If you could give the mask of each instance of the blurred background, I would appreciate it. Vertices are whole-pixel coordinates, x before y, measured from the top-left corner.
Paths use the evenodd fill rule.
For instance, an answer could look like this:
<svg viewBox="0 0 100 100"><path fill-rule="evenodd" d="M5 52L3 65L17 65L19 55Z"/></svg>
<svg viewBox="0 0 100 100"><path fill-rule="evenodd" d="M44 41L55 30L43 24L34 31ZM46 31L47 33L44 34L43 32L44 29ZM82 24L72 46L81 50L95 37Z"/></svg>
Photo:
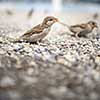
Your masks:
<svg viewBox="0 0 100 100"><path fill-rule="evenodd" d="M20 9L24 9L24 10L32 8L36 10L40 10L55 11L79 11L92 12L99 11L100 7L99 2L100 4L100 0L0 0L0 8L7 8L12 7Z"/></svg>
<svg viewBox="0 0 100 100"><path fill-rule="evenodd" d="M63 22L69 25L71 25L79 23L83 23L87 21L94 20L98 22L99 24L100 14L100 0L0 0L0 23L6 23L6 24L10 22L10 24L15 24L16 27L17 23L23 31L24 30L34 26L41 22L44 18L44 17L49 16L54 16L58 18ZM60 30L57 31L59 32L61 31L60 28L56 28Z"/></svg>

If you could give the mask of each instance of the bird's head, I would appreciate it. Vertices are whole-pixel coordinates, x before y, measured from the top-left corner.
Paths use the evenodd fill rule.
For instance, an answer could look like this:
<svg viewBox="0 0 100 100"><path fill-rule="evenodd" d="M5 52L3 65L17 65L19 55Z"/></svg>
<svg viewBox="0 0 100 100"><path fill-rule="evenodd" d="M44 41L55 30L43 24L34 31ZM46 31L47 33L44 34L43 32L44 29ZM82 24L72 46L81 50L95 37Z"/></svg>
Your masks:
<svg viewBox="0 0 100 100"><path fill-rule="evenodd" d="M88 24L93 28L98 28L98 27L97 23L93 21L89 21Z"/></svg>
<svg viewBox="0 0 100 100"><path fill-rule="evenodd" d="M58 22L58 19L52 16L47 16L49 17L46 17L43 21L42 25L44 26L48 26L46 27L51 26L55 23Z"/></svg>

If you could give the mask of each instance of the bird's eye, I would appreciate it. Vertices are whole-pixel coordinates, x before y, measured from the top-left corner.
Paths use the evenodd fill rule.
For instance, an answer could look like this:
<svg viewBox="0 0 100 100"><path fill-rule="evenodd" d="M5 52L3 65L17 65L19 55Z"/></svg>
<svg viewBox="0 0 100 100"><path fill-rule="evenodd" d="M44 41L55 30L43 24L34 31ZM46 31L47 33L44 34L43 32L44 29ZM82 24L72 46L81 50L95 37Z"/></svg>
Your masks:
<svg viewBox="0 0 100 100"><path fill-rule="evenodd" d="M48 20L51 21L52 21L52 19Z"/></svg>
<svg viewBox="0 0 100 100"><path fill-rule="evenodd" d="M91 23L94 25L95 25L95 23Z"/></svg>
<svg viewBox="0 0 100 100"><path fill-rule="evenodd" d="M95 25L97 24L93 23L94 26L97 26Z"/></svg>

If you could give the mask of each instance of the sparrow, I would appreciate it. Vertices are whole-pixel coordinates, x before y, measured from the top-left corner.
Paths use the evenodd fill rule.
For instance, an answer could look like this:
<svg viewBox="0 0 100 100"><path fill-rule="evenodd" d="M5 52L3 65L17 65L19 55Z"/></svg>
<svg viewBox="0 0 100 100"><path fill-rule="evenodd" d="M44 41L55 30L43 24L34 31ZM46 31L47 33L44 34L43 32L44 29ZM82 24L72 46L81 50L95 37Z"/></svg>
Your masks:
<svg viewBox="0 0 100 100"><path fill-rule="evenodd" d="M40 42L43 38L47 36L50 31L51 27L54 23L58 22L58 19L52 16L47 16L49 17L44 18L43 22L40 24L34 27L26 32L21 36L20 37L18 40L19 41L23 41L33 43Z"/></svg>
<svg viewBox="0 0 100 100"><path fill-rule="evenodd" d="M80 24L74 25L69 26L63 23L62 23L65 27L66 25L68 29L73 33L74 33L74 36L79 37L86 37L87 34L92 32L94 28L98 28L97 23L93 21L88 21L90 22Z"/></svg>

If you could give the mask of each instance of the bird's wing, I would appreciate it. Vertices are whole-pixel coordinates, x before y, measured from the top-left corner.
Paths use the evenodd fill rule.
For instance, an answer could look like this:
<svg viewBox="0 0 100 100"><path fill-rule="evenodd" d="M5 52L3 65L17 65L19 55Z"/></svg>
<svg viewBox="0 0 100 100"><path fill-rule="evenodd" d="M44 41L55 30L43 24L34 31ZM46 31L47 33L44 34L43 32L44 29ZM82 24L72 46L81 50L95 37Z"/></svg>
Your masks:
<svg viewBox="0 0 100 100"><path fill-rule="evenodd" d="M36 26L29 30L24 34L23 33L22 37L29 37L34 34L38 34L43 31L43 26L42 28L40 24Z"/></svg>
<svg viewBox="0 0 100 100"><path fill-rule="evenodd" d="M82 24L78 25L74 25L70 27L77 28L79 28L84 29L88 26L85 24Z"/></svg>
<svg viewBox="0 0 100 100"><path fill-rule="evenodd" d="M70 26L70 31L74 33L76 33L80 31L82 29L78 26L80 25L73 25L75 26Z"/></svg>
<svg viewBox="0 0 100 100"><path fill-rule="evenodd" d="M82 24L81 23L80 28L85 29L87 28L87 25L86 24Z"/></svg>
<svg viewBox="0 0 100 100"><path fill-rule="evenodd" d="M83 31L85 28L86 30L86 25L84 24L80 24L82 25L76 25L70 26L70 30L74 33L77 33Z"/></svg>

